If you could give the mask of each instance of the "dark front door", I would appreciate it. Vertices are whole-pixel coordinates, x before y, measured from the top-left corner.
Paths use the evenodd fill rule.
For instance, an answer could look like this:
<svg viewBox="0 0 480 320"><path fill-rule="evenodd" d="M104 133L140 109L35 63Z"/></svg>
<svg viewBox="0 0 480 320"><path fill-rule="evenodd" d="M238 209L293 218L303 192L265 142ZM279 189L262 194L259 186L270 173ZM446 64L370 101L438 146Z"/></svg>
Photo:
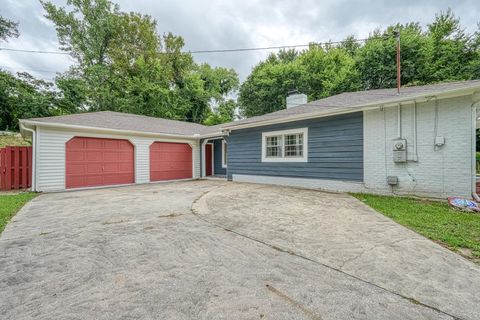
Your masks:
<svg viewBox="0 0 480 320"><path fill-rule="evenodd" d="M205 145L205 154L206 176L212 176L213 174L213 145L209 143Z"/></svg>

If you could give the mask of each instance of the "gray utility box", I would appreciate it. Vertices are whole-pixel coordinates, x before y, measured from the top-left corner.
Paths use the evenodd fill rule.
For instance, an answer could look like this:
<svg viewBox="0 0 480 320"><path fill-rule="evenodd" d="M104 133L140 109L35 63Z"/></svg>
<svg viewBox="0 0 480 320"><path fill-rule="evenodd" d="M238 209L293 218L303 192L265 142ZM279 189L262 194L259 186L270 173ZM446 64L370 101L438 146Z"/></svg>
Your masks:
<svg viewBox="0 0 480 320"><path fill-rule="evenodd" d="M392 186L397 185L398 185L398 177L396 176L387 176L387 183Z"/></svg>
<svg viewBox="0 0 480 320"><path fill-rule="evenodd" d="M393 161L396 163L403 163L407 161L407 141L404 139L396 139L392 141L393 143Z"/></svg>

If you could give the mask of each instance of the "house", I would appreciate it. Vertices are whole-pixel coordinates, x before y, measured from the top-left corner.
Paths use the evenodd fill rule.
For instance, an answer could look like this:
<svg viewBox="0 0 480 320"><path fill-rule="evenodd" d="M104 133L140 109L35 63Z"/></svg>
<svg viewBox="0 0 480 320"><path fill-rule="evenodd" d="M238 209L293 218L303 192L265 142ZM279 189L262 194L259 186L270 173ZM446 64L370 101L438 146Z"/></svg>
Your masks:
<svg viewBox="0 0 480 320"><path fill-rule="evenodd" d="M69 189L184 179L196 179L209 176L220 176L232 181L278 184L338 191L344 191L427 196L431 197L468 196L475 191L476 175L475 160L477 113L476 109L480 100L480 80L401 88L399 95L395 88L345 93L307 103L305 95L295 94L288 97L287 109L268 114L210 127L191 123L112 112L99 112L21 120L21 135L33 137L34 155L34 189L38 191L58 191Z"/></svg>

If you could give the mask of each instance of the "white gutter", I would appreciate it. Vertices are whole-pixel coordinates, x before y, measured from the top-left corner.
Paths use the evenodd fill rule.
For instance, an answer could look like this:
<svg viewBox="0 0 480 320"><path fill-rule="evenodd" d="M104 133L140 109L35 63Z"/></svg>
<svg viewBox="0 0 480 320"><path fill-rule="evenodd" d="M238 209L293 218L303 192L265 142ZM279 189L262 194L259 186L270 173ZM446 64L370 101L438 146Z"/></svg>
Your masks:
<svg viewBox="0 0 480 320"><path fill-rule="evenodd" d="M226 134L221 131L218 131L220 132L206 134L202 135L197 135L196 137L198 138L205 139L217 137L225 135Z"/></svg>
<svg viewBox="0 0 480 320"><path fill-rule="evenodd" d="M36 191L36 148L37 150L36 143L36 130L31 129L24 126L22 122L20 122L20 129L28 131L32 133L32 175L31 180L32 178L31 185L31 191Z"/></svg>
<svg viewBox="0 0 480 320"><path fill-rule="evenodd" d="M158 137L175 138L190 140L196 140L203 137L197 134L186 135L163 133L147 132L131 130L113 129L96 127L76 125L57 123L51 123L39 121L24 120L20 120L20 125L25 125L40 126L50 128L70 129L70 130L74 129L82 131L83 130L94 130L106 133L112 133L116 134L148 136Z"/></svg>

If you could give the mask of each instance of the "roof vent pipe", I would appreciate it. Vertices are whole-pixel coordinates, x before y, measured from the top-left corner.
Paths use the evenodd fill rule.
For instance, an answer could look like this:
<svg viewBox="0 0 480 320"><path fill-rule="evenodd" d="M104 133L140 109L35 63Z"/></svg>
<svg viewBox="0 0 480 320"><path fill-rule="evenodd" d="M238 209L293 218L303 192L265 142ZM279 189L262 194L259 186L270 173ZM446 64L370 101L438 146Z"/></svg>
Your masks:
<svg viewBox="0 0 480 320"><path fill-rule="evenodd" d="M292 90L294 91L289 91L288 94L286 101L286 105L287 109L301 105L306 104L307 102L307 95L301 93L296 90Z"/></svg>

